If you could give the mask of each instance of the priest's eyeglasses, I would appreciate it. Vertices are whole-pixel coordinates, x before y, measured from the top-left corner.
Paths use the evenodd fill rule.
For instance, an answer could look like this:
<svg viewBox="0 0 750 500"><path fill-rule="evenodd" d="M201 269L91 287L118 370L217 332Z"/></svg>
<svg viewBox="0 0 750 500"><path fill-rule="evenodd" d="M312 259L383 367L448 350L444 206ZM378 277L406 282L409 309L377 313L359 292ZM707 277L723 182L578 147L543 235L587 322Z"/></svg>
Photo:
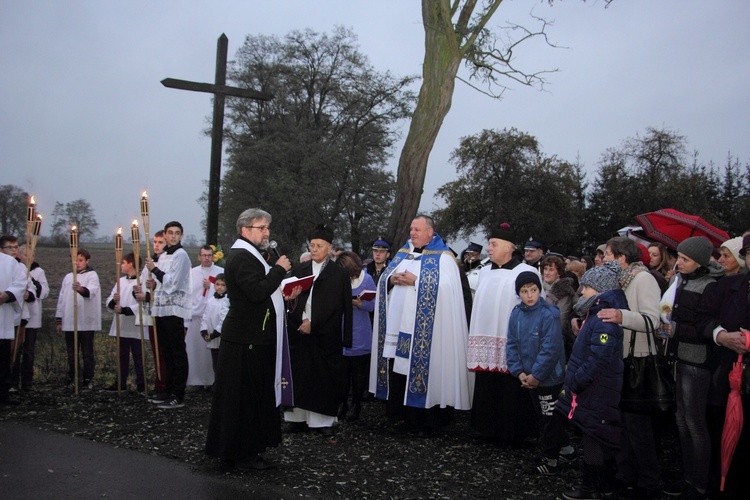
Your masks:
<svg viewBox="0 0 750 500"><path fill-rule="evenodd" d="M269 226L264 225L262 226L246 226L244 227L258 229L262 231L260 232L265 232L266 230L270 232L271 227Z"/></svg>

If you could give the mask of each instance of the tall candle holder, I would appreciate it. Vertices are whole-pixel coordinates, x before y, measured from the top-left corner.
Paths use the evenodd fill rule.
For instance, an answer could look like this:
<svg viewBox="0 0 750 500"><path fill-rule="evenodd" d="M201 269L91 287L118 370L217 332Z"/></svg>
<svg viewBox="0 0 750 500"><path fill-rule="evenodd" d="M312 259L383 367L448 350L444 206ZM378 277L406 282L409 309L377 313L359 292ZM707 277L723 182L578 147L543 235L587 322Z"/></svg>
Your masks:
<svg viewBox="0 0 750 500"><path fill-rule="evenodd" d="M115 307L119 306L121 298L120 296L121 290L120 282L121 274L121 267L123 248L122 227L119 227L115 236L115 256L116 278L116 291L118 299L116 302ZM121 397L121 388L122 384L121 375L120 348L121 327L120 320L120 312L115 309L116 341L116 359L117 381L117 387L118 397Z"/></svg>
<svg viewBox="0 0 750 500"><path fill-rule="evenodd" d="M74 392L77 397L79 394L79 380L78 339L78 293L74 289L72 297L73 298L74 352ZM77 281L77 264L79 236L77 226L73 225L69 236L70 252L72 267L73 287Z"/></svg>

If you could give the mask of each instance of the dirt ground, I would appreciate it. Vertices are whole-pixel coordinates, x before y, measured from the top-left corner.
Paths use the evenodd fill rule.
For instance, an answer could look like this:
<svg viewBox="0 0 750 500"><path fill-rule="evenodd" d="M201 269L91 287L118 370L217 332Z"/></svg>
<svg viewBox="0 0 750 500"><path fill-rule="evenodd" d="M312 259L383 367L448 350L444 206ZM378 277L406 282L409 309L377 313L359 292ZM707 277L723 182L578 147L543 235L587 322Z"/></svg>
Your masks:
<svg viewBox="0 0 750 500"><path fill-rule="evenodd" d="M468 412L457 412L451 423L430 438L420 438L408 433L397 433L385 423L383 403L375 400L364 403L360 421L339 423L335 440L328 440L315 433L284 434L283 444L266 455L280 466L275 470L242 474L223 471L217 461L205 457L203 450L211 401L211 390L195 388L186 395L186 407L175 410L159 410L131 390L120 396L100 390L114 380L114 352L109 338L102 334L97 340L97 372L94 390L81 392L77 397L62 385L65 378L64 343L48 327L39 335L36 384L32 392L22 394L20 406L0 408L0 420L8 420L187 463L197 472L224 477L241 485L266 484L286 488L291 496L333 498L495 498L522 499L555 498L580 480L576 462L553 477L539 476L531 472L537 460L535 445L531 442L517 448L477 442L471 433ZM44 304L46 325L53 325L57 291L65 273L70 272L70 258L67 249L39 248L37 259L45 270L53 292ZM99 272L104 298L113 287L115 273L114 250L93 249L92 266ZM675 441L672 433L666 432L662 447L666 469L675 468ZM103 330L108 331L111 319L105 317Z"/></svg>

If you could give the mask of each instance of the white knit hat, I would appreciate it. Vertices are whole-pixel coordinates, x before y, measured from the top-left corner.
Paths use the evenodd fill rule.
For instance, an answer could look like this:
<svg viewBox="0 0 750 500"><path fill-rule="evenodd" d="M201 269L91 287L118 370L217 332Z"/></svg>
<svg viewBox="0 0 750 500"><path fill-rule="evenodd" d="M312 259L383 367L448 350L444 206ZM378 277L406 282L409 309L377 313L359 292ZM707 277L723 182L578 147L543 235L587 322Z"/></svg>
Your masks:
<svg viewBox="0 0 750 500"><path fill-rule="evenodd" d="M741 269L746 268L746 263L744 258L739 253L742 248L743 238L739 236L726 241L720 246L728 249L739 264Z"/></svg>

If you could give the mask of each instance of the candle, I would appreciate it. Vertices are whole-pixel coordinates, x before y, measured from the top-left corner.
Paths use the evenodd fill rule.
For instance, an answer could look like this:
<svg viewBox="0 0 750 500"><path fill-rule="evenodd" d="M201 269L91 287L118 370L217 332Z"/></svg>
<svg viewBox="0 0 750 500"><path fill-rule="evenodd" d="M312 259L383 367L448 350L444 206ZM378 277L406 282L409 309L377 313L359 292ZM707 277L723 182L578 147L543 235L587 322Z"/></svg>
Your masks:
<svg viewBox="0 0 750 500"><path fill-rule="evenodd" d="M140 245L140 234L138 224L138 222L135 218L132 223L131 234L133 246Z"/></svg>
<svg viewBox="0 0 750 500"><path fill-rule="evenodd" d="M141 214L144 219L148 217L149 214L148 197L147 191L144 190L142 194L140 205L141 209Z"/></svg>
<svg viewBox="0 0 750 500"><path fill-rule="evenodd" d="M115 239L115 250L121 254L123 249L122 227L119 227L116 234Z"/></svg>
<svg viewBox="0 0 750 500"><path fill-rule="evenodd" d="M35 209L36 201L34 195L30 196L28 205L27 210L27 223L34 223L35 221Z"/></svg>
<svg viewBox="0 0 750 500"><path fill-rule="evenodd" d="M36 219L35 217L33 232L33 236L38 237L40 234L42 219L43 218L41 214L36 214Z"/></svg>
<svg viewBox="0 0 750 500"><path fill-rule="evenodd" d="M71 228L70 239L70 244L71 248L77 248L78 246L78 233L77 226L73 225Z"/></svg>

